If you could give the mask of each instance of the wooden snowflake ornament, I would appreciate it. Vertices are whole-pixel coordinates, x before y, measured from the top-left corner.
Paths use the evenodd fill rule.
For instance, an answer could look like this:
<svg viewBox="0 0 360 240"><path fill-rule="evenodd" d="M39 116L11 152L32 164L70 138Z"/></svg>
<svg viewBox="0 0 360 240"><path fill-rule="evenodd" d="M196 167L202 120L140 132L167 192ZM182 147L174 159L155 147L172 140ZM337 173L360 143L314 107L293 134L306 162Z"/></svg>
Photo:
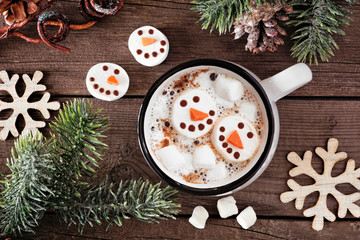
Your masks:
<svg viewBox="0 0 360 240"><path fill-rule="evenodd" d="M0 80L3 82L0 86L0 91L5 91L9 93L13 100L12 102L4 102L0 100L0 116L2 111L6 109L12 109L13 112L9 118L5 120L0 120L0 128L3 128L0 132L0 140L5 140L10 132L14 137L18 137L19 133L16 127L16 122L17 118L20 114L23 115L25 122L25 126L23 131L30 131L35 132L38 128L42 128L46 125L44 121L36 121L32 119L28 112L28 109L35 109L41 112L44 118L46 119L50 118L50 114L48 109L53 110L58 110L60 106L59 102L49 102L50 95L47 91L40 100L36 102L28 102L28 99L34 92L46 90L46 86L38 83L43 77L43 73L39 71L35 72L32 79L26 73L22 76L25 83L26 87L24 94L20 97L16 90L16 85L19 79L19 75L17 74L13 75L10 80L8 73L4 70L0 72Z"/></svg>
<svg viewBox="0 0 360 240"><path fill-rule="evenodd" d="M323 229L324 222L324 218L332 222L335 221L336 217L327 207L327 197L330 193L335 198L338 203L338 217L344 218L348 210L354 217L360 217L360 207L354 203L360 199L360 191L347 195L343 194L336 189L336 185L344 183L348 183L355 187L358 190L360 190L360 168L355 170L355 162L352 158L348 160L345 171L341 174L335 177L330 176L335 163L336 163L347 158L347 154L344 152L335 153L338 147L338 140L334 138L330 138L328 141L328 151L320 147L315 148L316 154L324 161L324 170L322 174L318 174L311 165L312 155L312 151L306 151L302 161L301 157L294 152L288 154L288 161L297 166L290 170L289 174L292 178L303 174L307 175L315 180L314 184L306 186L299 185L295 180L291 179L288 180L287 184L292 190L281 194L280 199L284 204L295 199L295 205L296 209L301 210L304 205L305 198L312 193L318 191L319 193L319 197L315 206L307 209L303 212L304 216L309 217L314 216L312 227L315 230L319 231Z"/></svg>

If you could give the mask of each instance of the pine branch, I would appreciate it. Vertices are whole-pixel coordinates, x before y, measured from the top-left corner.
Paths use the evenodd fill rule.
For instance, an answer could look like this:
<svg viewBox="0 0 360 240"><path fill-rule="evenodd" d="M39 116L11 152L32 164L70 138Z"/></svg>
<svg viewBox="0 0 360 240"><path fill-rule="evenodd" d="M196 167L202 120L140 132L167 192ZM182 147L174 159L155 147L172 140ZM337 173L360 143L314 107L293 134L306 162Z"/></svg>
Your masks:
<svg viewBox="0 0 360 240"><path fill-rule="evenodd" d="M78 180L81 176L94 177L95 170L98 166L97 160L101 160L101 154L96 151L106 148L106 144L103 143L98 139L106 137L102 133L107 130L108 126L107 118L99 115L101 110L92 113L92 104L88 101L75 99L73 102L66 102L55 119L55 121L50 124L50 128L53 130L52 139L55 145L56 154L58 161L54 162L56 170L51 181L54 190L57 195L49 200L53 205L60 203L81 195L80 192L82 188L87 186L87 182Z"/></svg>
<svg viewBox="0 0 360 240"><path fill-rule="evenodd" d="M101 109L92 114L92 104L83 100L74 100L74 101L65 103L59 113L54 122L49 125L55 134L52 136L59 151L58 153L62 160L62 165L69 166L72 171L73 177L77 179L83 175L88 176L92 176L95 171L94 167L98 167L97 159L101 159L101 155L96 150L106 149L107 145L98 139L106 137L102 135L108 128L108 117L99 116Z"/></svg>
<svg viewBox="0 0 360 240"><path fill-rule="evenodd" d="M349 25L350 18L348 15L350 11L332 0L293 0L292 4L293 4L295 10L292 17L293 19L286 24L293 26L297 29L294 33L291 38L295 42L291 50L291 55L296 58L300 62L304 62L308 61L310 64L314 62L318 65L318 57L323 61L328 61L329 57L334 55L334 50L339 48L333 37L334 34L345 35L345 32L340 29L340 27ZM355 2L352 0L345 0L346 3L351 4Z"/></svg>
<svg viewBox="0 0 360 240"><path fill-rule="evenodd" d="M169 187L162 189L159 184L153 186L147 181L139 180L116 184L106 181L97 186L92 186L80 179L81 176L94 177L97 166L97 160L101 159L101 155L97 150L107 146L98 139L103 137L103 133L108 127L107 118L99 115L100 111L92 113L91 104L81 100L65 103L56 120L51 124L51 128L54 132L49 140L45 139L40 133L32 134L22 134L15 143L15 148L12 152L12 156L7 164L11 172L1 183L0 222L0 229L3 235L16 235L26 232L34 232L33 228L37 226L40 219L48 208L53 208L66 222L77 224L81 232L87 223L92 226L93 222L100 223L103 218L111 225L116 224L121 226L121 218L127 219L130 215L142 221L153 222L165 218L172 218L178 211L179 205L173 202L176 191Z"/></svg>
<svg viewBox="0 0 360 240"><path fill-rule="evenodd" d="M191 9L194 11L196 11L202 14L198 22L202 22L202 29L206 29L210 26L210 32L217 28L220 34L225 33L231 29L235 20L241 17L244 11L247 12L251 10L251 0L195 0L191 2L197 5ZM258 6L265 2L274 3L274 0L253 0Z"/></svg>
<svg viewBox="0 0 360 240"><path fill-rule="evenodd" d="M120 184L109 183L107 177L106 180L99 185L83 190L82 196L74 202L68 202L61 206L56 206L55 209L66 223L78 225L79 232L83 232L84 227L88 224L92 227L94 223L101 224L105 220L108 224L107 230L114 224L122 226L122 219L129 219L130 215L140 220L149 223L156 222L161 219L171 218L175 219L174 215L178 213L180 205L173 202L175 196L178 192L170 187L160 188L160 183L153 185L141 179L137 180L132 180L124 182L121 181Z"/></svg>
<svg viewBox="0 0 360 240"><path fill-rule="evenodd" d="M54 160L54 144L44 139L40 133L33 134L23 134L15 142L15 149L12 149L12 157L6 161L11 172L1 183L1 191L0 228L2 233L10 234L15 236L23 232L33 232L32 228L38 225L38 221L43 215L46 209L49 197L54 195L52 187L49 183L52 177L52 173L55 169L53 164Z"/></svg>

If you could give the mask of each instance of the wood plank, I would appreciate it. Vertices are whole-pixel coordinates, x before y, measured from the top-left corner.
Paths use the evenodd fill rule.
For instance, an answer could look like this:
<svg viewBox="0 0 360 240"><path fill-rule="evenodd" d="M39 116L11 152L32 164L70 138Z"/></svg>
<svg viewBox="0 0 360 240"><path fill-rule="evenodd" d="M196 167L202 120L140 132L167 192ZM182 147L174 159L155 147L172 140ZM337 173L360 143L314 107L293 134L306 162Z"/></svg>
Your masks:
<svg viewBox="0 0 360 240"><path fill-rule="evenodd" d="M32 234L27 234L16 239L35 239L39 240L62 239L72 239L76 240L87 239L154 239L169 239L173 240L178 239L261 239L265 240L294 239L310 239L327 240L350 239L358 239L358 232L360 228L360 221L341 221L333 223L326 223L323 231L318 232L311 229L311 223L309 220L297 219L270 219L264 218L258 219L254 226L247 230L242 229L233 217L228 219L220 219L211 216L207 221L205 229L201 230L195 228L188 223L188 217L179 217L175 220L161 221L160 224L149 224L140 222L134 219L125 221L122 227L113 227L106 233L106 225L96 226L93 228L87 227L82 235L78 233L76 227L67 228L65 224L60 224L56 216L46 214L36 231L36 235Z"/></svg>
<svg viewBox="0 0 360 240"><path fill-rule="evenodd" d="M225 59L242 65L259 75L261 79L271 76L297 62L289 56L290 43L287 38L286 45L281 47L277 53L266 53L259 56L248 53L243 50L246 39L234 41L230 34L219 36L215 32L211 34L207 31L201 31L201 26L197 21L200 15L188 9L192 6L188 0L165 1L147 0L133 0L125 2L125 6L117 16L105 18L91 28L83 31L72 31L65 42L60 43L72 49L72 53L68 54L53 50L43 45L33 45L22 40L14 38L2 40L0 46L0 68L8 70L12 73L31 73L38 69L44 71L46 76L44 82L52 92L58 95L89 95L85 87L84 79L89 68L99 62L114 62L123 66L128 72L131 79L131 83L128 95L144 95L152 84L160 75L176 65L185 61L198 58L214 58ZM360 4L358 3L351 7L353 20L352 25L345 29L348 35L334 38L338 41L341 50L336 51L336 57L330 59L330 62L311 67L314 73L314 81L291 95L294 96L360 96L360 70L359 66L360 44L359 40L360 14ZM171 44L171 51L167 60L159 66L151 68L145 67L135 62L127 48L127 40L132 31L141 25L152 25L158 28L168 36ZM77 23L84 22L78 12L75 2L65 2L52 9L59 9ZM36 37L34 24L25 27L22 31Z"/></svg>
<svg viewBox="0 0 360 240"><path fill-rule="evenodd" d="M360 166L360 153L358 149L358 141L360 133L360 101L354 100L343 100L339 101L331 100L279 100L279 110L281 122L281 134L278 148L274 158L268 168L260 178L248 187L235 194L239 208L244 208L249 205L253 206L260 216L288 216L299 217L303 214L294 208L294 202L284 204L280 202L279 195L283 192L289 190L286 184L288 172L293 166L286 161L286 156L291 150L301 154L307 150L313 150L317 146L325 147L328 137L337 137L340 142L339 150L347 152L349 156L357 161L357 166ZM109 149L105 153L104 159L98 172L99 179L109 174L111 180L116 181L124 179L141 177L156 182L160 180L148 167L142 156L138 145L136 129L137 123L137 115L142 99L130 99L124 99L114 102L107 102L94 100L94 108L103 107L104 114L110 116L111 130L106 141L109 145ZM211 214L217 214L216 205L217 198L196 197L181 193L180 201L183 205L182 210L183 214L190 214L196 205L204 205ZM0 143L0 168L2 172L6 171L5 160L9 155L13 138ZM334 175L340 174L345 169L345 161L335 164ZM312 206L316 201L316 195L309 195L306 207ZM314 159L315 169L321 172L322 164L318 159ZM354 190L349 186L341 186L341 190L348 193ZM305 178L298 178L299 184L310 184L309 180ZM329 205L331 210L335 210L337 204L330 199ZM67 100L61 97L61 101ZM347 217L352 218L348 213Z"/></svg>

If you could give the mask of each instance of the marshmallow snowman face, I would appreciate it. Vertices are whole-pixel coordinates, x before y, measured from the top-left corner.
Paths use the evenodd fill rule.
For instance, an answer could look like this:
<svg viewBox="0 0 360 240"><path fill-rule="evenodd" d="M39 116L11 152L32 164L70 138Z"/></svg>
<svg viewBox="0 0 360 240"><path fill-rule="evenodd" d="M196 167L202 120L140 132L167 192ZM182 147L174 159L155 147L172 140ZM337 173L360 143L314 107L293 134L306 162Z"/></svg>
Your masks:
<svg viewBox="0 0 360 240"><path fill-rule="evenodd" d="M253 125L247 120L239 116L226 116L217 122L212 133L211 140L216 149L226 160L235 162L239 162L247 160L253 156L256 152L258 148L259 144L259 136Z"/></svg>
<svg viewBox="0 0 360 240"><path fill-rule="evenodd" d="M151 67L158 65L163 62L166 58L168 54L169 50L169 42L166 36L156 28L149 26L144 26L135 30L130 36L128 42L128 46L130 51L136 60L138 62L143 65Z"/></svg>
<svg viewBox="0 0 360 240"><path fill-rule="evenodd" d="M111 101L116 100L122 97L127 92L129 85L129 76L123 68L118 65L111 63L100 63L93 66L89 71L86 78L86 84L87 88L91 95L99 99L107 101Z"/></svg>
<svg viewBox="0 0 360 240"><path fill-rule="evenodd" d="M216 119L217 114L216 111L216 105L214 101L209 94L204 91L195 89L191 89L184 92L175 100L172 110L171 114L171 118L172 124L177 131L184 136L191 138L196 138L201 136L207 133L211 128Z"/></svg>

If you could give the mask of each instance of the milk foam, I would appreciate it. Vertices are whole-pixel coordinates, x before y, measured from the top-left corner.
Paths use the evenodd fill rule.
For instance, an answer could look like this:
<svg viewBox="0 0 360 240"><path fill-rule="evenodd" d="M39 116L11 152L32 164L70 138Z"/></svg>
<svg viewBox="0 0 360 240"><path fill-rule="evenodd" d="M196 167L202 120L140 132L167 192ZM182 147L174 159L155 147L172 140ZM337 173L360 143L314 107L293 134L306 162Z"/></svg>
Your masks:
<svg viewBox="0 0 360 240"><path fill-rule="evenodd" d="M255 156L242 162L228 162L217 152L211 142L211 129L207 134L195 139L188 138L178 133L172 125L171 116L171 112L173 108L173 104L178 96L186 90L195 88L207 92L215 101L217 119L229 115L237 115L247 119L255 128L259 135L260 141L264 140L266 133L261 109L253 92L245 86L243 96L234 102L229 101L216 95L214 89L214 81L210 81L210 74L215 73L222 77L231 78L226 73L209 68L201 68L187 73L170 81L164 83L161 90L156 92L159 93L151 98L155 99L146 111L150 111L148 125L151 130L149 136L147 143L149 147L155 156L158 150L171 144L176 146L179 151L183 154L186 164L179 169L168 171L168 174L177 181L189 184L204 185L219 185L239 176L248 165L253 165L259 156ZM208 145L213 149L216 156L216 163L219 167L220 174L216 174L216 166L212 170L200 169L196 169L191 165L193 154L196 148L202 145ZM242 82L246 80L240 79Z"/></svg>

